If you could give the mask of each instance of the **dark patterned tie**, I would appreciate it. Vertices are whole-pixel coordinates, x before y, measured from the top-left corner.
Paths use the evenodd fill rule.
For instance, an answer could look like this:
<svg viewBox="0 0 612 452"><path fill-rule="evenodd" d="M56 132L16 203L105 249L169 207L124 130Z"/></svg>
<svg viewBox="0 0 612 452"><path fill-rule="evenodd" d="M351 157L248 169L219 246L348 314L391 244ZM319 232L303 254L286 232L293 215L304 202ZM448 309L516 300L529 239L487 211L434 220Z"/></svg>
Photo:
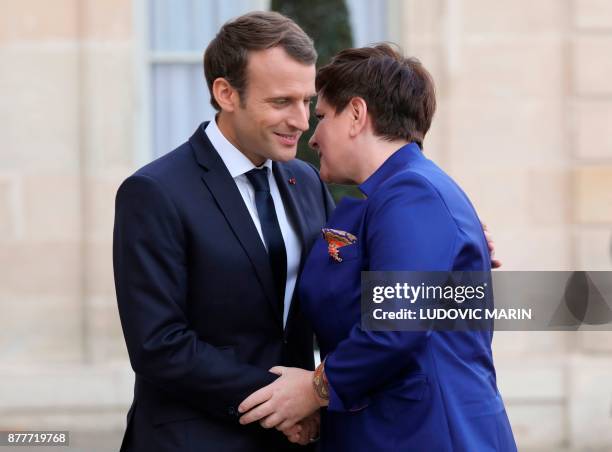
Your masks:
<svg viewBox="0 0 612 452"><path fill-rule="evenodd" d="M255 194L255 202L264 238L273 275L279 303L282 313L284 309L284 300L287 270L287 259L285 246L270 190L267 173L269 168L265 167L260 169L253 169L245 174L254 188Z"/></svg>

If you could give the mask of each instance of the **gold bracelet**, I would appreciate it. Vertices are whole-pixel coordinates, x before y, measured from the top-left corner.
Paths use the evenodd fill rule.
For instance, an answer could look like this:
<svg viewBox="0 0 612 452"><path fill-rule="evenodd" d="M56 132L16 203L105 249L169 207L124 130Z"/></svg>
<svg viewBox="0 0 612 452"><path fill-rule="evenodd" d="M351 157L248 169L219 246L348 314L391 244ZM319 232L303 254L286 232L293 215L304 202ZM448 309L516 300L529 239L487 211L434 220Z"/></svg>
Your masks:
<svg viewBox="0 0 612 452"><path fill-rule="evenodd" d="M326 360L323 360L316 369L314 373L313 380L313 384L315 391L319 398L325 400L329 400L329 384L325 372L324 365Z"/></svg>

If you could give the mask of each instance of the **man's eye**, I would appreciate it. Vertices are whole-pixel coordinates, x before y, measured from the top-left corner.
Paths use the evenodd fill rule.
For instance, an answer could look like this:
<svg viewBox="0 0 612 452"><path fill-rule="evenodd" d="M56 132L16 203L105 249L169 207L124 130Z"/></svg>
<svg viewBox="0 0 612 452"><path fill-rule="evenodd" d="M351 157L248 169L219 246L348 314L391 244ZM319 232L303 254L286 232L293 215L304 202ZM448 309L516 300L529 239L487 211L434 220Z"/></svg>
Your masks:
<svg viewBox="0 0 612 452"><path fill-rule="evenodd" d="M272 102L276 105L283 106L281 105L286 105L288 101L287 99L276 99Z"/></svg>
<svg viewBox="0 0 612 452"><path fill-rule="evenodd" d="M324 117L324 115L322 114L315 114L315 118L319 121L321 121Z"/></svg>

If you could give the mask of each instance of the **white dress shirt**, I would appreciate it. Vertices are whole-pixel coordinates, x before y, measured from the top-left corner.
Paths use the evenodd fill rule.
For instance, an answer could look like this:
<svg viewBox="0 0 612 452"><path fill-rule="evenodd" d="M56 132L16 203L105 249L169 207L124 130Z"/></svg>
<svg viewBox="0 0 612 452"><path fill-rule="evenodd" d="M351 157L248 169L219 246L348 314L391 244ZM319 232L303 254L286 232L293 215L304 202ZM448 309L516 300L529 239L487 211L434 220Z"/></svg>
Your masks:
<svg viewBox="0 0 612 452"><path fill-rule="evenodd" d="M256 206L254 189L246 176L247 172L257 167L240 151L227 140L213 119L206 127L205 132L214 147L220 156L237 186L258 232L263 245L266 247ZM296 283L301 253L301 243L294 227L289 220L274 176L272 172L272 161L268 159L261 167L269 167L268 178L270 189L286 250L287 260L287 277L284 300L283 324L285 327Z"/></svg>

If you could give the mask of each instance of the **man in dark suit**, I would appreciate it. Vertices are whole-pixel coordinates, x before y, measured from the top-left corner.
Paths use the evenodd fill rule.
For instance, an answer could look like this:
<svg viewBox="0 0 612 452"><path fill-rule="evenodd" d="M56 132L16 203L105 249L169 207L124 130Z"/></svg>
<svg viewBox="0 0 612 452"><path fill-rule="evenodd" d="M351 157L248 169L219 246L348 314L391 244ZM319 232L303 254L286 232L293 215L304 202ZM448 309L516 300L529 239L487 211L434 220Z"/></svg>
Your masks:
<svg viewBox="0 0 612 452"><path fill-rule="evenodd" d="M278 365L313 369L312 331L293 292L305 256L334 205L315 168L294 158L299 137L308 128L309 106L314 90L316 52L309 37L292 21L276 13L250 13L225 24L205 51L204 68L212 103L218 112L215 120L201 124L185 144L137 171L120 186L116 200L113 257L118 306L131 364L136 374L134 398L122 447L126 451L281 451L300 446L291 445L281 432L254 426L239 425L237 405L250 394L278 378L267 370Z"/></svg>

